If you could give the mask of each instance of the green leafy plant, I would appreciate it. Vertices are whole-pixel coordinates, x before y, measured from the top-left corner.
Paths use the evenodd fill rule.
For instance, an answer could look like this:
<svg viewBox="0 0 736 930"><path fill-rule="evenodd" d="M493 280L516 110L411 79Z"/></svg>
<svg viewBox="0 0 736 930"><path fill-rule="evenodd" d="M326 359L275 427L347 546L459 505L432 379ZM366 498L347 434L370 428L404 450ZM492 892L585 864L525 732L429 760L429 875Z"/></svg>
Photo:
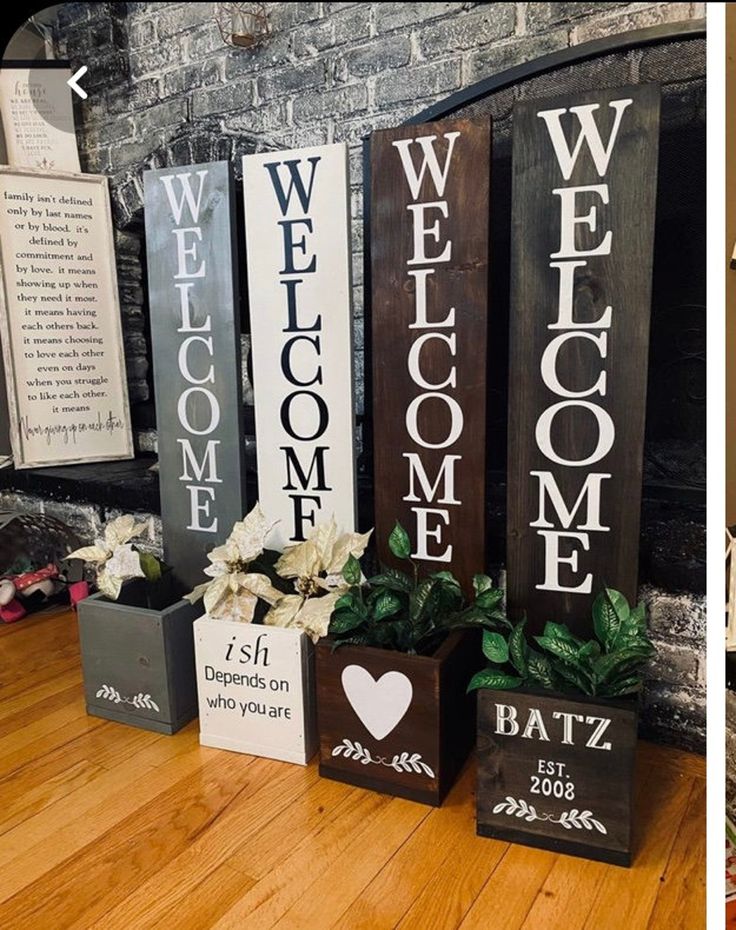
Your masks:
<svg viewBox="0 0 736 930"><path fill-rule="evenodd" d="M506 635L493 631L485 631L483 637L483 651L490 664L472 678L468 688L512 689L520 687L534 687L563 692L580 692L587 695L609 697L622 696L638 692L642 685L642 667L655 651L648 637L646 611L642 602L632 609L621 592L606 587L596 598L591 609L595 638L586 641L574 635L565 624L547 622L542 635L534 637L538 650L529 644L525 630L526 618L515 624L504 618L501 623L508 631Z"/></svg>
<svg viewBox="0 0 736 930"><path fill-rule="evenodd" d="M337 646L345 644L363 645L415 654L430 654L451 630L464 627L496 628L505 618L502 606L503 592L495 587L488 576L479 574L474 577L474 599L467 603L460 584L450 571L442 571L423 575L418 564L411 559L411 544L406 530L397 522L389 537L389 549L396 558L408 563L408 571L382 566L380 572L364 582L359 560L351 555L343 566L342 577L349 587L336 602L330 620L329 635Z"/></svg>

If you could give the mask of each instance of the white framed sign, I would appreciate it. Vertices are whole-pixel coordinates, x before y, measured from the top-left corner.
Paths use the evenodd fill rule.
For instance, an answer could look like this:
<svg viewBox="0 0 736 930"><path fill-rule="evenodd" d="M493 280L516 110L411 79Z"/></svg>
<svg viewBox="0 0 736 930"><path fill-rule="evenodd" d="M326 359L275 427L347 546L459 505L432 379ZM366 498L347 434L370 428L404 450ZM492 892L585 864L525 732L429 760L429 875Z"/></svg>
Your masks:
<svg viewBox="0 0 736 930"><path fill-rule="evenodd" d="M0 334L5 372L12 451L16 468L133 458L134 453L129 408L108 185L107 177L0 166Z"/></svg>
<svg viewBox="0 0 736 930"><path fill-rule="evenodd" d="M72 73L68 67L9 67L5 65L0 71L0 113L8 163L15 167L29 167L50 170L77 172L81 170L76 139L70 86L66 83Z"/></svg>
<svg viewBox="0 0 736 930"><path fill-rule="evenodd" d="M349 221L347 149L342 143L284 152L249 155L243 157L243 181L260 503L270 520L278 520L268 544L276 549L303 540L312 527L334 516L341 531L355 530L355 477L352 345L351 257Z"/></svg>

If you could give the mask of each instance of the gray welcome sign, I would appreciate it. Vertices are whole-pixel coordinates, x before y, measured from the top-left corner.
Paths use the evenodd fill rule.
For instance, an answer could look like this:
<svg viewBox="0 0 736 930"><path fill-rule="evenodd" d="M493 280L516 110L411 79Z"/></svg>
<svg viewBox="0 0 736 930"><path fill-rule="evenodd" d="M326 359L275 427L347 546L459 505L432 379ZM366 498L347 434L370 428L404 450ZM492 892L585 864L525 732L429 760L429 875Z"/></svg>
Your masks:
<svg viewBox="0 0 736 930"><path fill-rule="evenodd" d="M237 283L234 271L235 226L232 176L228 162L212 163L147 171L144 177L148 276L160 471L160 488L165 557L179 582L190 587L201 582L207 552L226 538L234 522L246 513Z"/></svg>

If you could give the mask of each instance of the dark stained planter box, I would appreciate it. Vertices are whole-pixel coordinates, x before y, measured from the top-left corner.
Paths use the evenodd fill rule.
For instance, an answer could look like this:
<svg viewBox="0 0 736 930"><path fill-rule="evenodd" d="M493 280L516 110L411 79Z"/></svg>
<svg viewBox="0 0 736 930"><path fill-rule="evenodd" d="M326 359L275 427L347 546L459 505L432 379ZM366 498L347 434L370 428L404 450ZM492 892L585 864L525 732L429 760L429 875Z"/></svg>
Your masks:
<svg viewBox="0 0 736 930"><path fill-rule="evenodd" d="M334 651L330 640L319 642L316 652L317 678L317 719L320 747L319 775L438 807L452 786L473 745L475 737L475 698L465 693L468 682L483 660L476 634L456 631L430 656L418 656L368 647L342 646Z"/></svg>
<svg viewBox="0 0 736 930"><path fill-rule="evenodd" d="M112 602L99 593L81 601L78 610L80 644L87 712L92 715L171 735L197 716L197 699L192 622L202 613L202 607L180 599L165 605L171 594L165 587L152 598L148 596L146 586L137 582L125 584L118 602Z"/></svg>
<svg viewBox="0 0 736 930"><path fill-rule="evenodd" d="M610 700L523 690L499 691L484 689L478 692L478 752L477 833L481 835L625 866L631 865L631 826L638 711L637 700Z"/></svg>

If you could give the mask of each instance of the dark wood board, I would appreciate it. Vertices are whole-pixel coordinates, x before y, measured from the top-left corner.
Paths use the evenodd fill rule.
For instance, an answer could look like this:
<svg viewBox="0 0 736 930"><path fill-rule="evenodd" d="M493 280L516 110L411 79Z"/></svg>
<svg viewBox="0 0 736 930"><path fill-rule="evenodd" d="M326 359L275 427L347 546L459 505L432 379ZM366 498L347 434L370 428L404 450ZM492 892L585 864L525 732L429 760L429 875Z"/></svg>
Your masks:
<svg viewBox="0 0 736 930"><path fill-rule="evenodd" d="M478 834L627 866L631 860L631 816L637 732L637 705L635 701L606 701L539 693L482 689L478 699L478 765L477 824ZM519 732L515 735L497 734L498 704L513 707ZM586 722L588 717L610 719L610 723L596 742L601 745L610 744L610 749L586 747L598 724ZM563 719L553 719L553 712L581 715L586 720L572 721L571 745L563 743ZM532 707L539 712L548 740L538 739L539 730L532 728L528 739L523 737ZM539 772L540 764L564 766L561 770ZM560 785L563 797L553 795ZM510 729L514 724L504 723L500 727Z"/></svg>
<svg viewBox="0 0 736 930"><path fill-rule="evenodd" d="M491 129L490 118L474 120L461 119L378 131L371 135L371 254L375 515L376 536L381 560L393 565L386 541L397 518L409 533L414 552L418 552L419 520L425 519L427 528L424 565L431 572L450 568L468 590L474 573L484 571L485 494L486 352L488 299L489 199ZM428 169L416 191L411 191L396 141L436 136L435 148L440 169L444 168L450 145L449 132L455 135L444 191L440 195ZM448 455L448 468L454 468L454 496L440 480L432 500L414 479L414 500L404 500L410 493L410 454L417 454L432 488ZM422 215L424 228L438 224L437 239L427 235L423 251L415 251L414 216ZM421 387L411 375L408 362L411 347L426 334L434 334L419 349L419 372L425 384ZM440 394L452 400L435 397L419 401L415 439L407 428L407 413L413 401L425 394ZM417 327L417 293L426 284L426 326ZM413 141L408 148L416 173L421 163L421 144ZM462 427L453 434L451 404L462 412ZM442 385L455 365L455 384L431 390L427 385ZM423 261L443 254L449 240L451 244L448 261ZM447 205L418 211L409 207L437 202ZM435 325L447 321L451 307L455 310L454 325ZM423 442L444 447L428 449L416 441L417 434ZM435 509L446 511L443 516L427 512ZM447 340L455 338L455 355ZM440 529L441 539L430 535Z"/></svg>
<svg viewBox="0 0 736 930"><path fill-rule="evenodd" d="M236 250L234 190L230 166L226 161L144 172L146 239L154 376L158 429L161 511L165 557L179 581L191 588L203 580L202 571L208 563L206 554L228 536L234 523L246 513L245 484L245 450L242 406L238 288L235 272ZM206 170L197 217L182 199L182 177L189 175L194 201L199 194L198 173ZM204 463L201 480L191 463L184 469L183 442L189 442L197 463ZM174 176L170 183L176 200L185 204L178 218L172 210L162 177ZM176 277L181 273L176 230L183 229L183 246L190 251L182 264L187 275ZM194 383L185 377L178 361L183 344L192 338L185 360ZM177 284L192 285L188 290L189 310L185 311ZM189 390L185 422L179 416L180 397ZM215 442L214 469L210 469L206 457L209 441ZM215 403L219 409L219 422L207 433L214 422ZM197 507L196 519L192 519L194 494ZM204 276L189 274L204 267ZM214 402L206 398L205 389L215 397ZM214 380L205 381L211 369ZM203 342L211 338L211 349ZM191 320L182 322L186 312Z"/></svg>
<svg viewBox="0 0 736 930"><path fill-rule="evenodd" d="M441 804L473 746L475 735L475 707L473 695L466 695L466 687L482 656L474 635L455 633L450 635L433 656L419 656L368 647L343 646L334 651L332 642L321 642L316 649L317 714L320 748L320 774L344 782L437 806ZM411 700L403 715L386 735L376 738L350 703L343 685L343 670L349 666L359 666L374 679L367 697L368 707L381 702L383 688L390 685L386 673L403 675L411 682ZM345 740L360 747L361 753L334 753L335 747L345 747ZM410 759L404 770L396 770L390 762L403 756Z"/></svg>
<svg viewBox="0 0 736 930"><path fill-rule="evenodd" d="M556 100L524 101L514 107L508 475L508 607L515 618L525 611L535 631L548 619L566 621L580 631L589 631L591 602L604 584L620 590L631 600L636 598L655 204L656 199L660 93L657 84L596 91ZM600 107L594 112L604 145L608 143L615 116L611 101L632 100L622 112L618 135L602 178L585 144L568 179L564 177L541 112L595 103ZM531 472L549 472L570 512L587 480L600 482L600 525L608 530L588 529L585 500L566 528L546 495L546 526L532 526L540 517L540 479ZM576 215L581 216L596 207L596 231L578 224L573 234L576 251L597 249L608 229L612 232L610 254L574 256L562 244L561 197L552 190L589 185L607 185L608 204L601 193L583 192L577 195ZM574 323L605 322L606 307L612 307L609 327L572 330L569 319L558 320L561 271L550 262L588 262L575 270L572 298ZM570 398L541 378L542 355L555 337L574 332L576 337L560 345L555 368L560 386L570 392L588 392L605 371L605 392ZM588 541L558 536L560 557L578 553L577 570L562 562L557 573L545 578L545 538L541 532L584 532ZM540 417L555 404L573 401L555 415L548 433L555 461L538 446L537 431ZM615 435L608 451L589 464L576 464L595 457L599 432L595 416L610 416ZM568 112L560 118L569 147L579 132L578 119ZM602 359L602 343L589 339L606 333L606 357ZM604 411L603 415L579 405L592 403ZM585 585L580 591L560 590ZM595 473L611 477L588 479Z"/></svg>

